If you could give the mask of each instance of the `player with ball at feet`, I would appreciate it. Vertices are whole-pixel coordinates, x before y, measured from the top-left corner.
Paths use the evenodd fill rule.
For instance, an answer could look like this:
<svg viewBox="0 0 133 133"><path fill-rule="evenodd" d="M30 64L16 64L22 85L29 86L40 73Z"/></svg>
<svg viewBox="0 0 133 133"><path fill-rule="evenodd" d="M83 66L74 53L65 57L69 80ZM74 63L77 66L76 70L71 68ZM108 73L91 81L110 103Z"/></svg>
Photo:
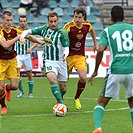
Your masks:
<svg viewBox="0 0 133 133"><path fill-rule="evenodd" d="M67 66L66 57L68 56L69 52L69 40L67 31L65 29L58 27L58 15L56 12L53 11L49 12L47 17L48 23L49 26L40 27L27 30L24 31L21 36L20 39L21 42L25 42L25 38L23 38L29 34L35 35L39 35L43 37L45 42L44 49L45 50L43 56L44 54L44 68L45 74L50 83L50 85L52 93L56 99L58 104L59 103L64 104L63 97L63 96L66 92L66 86L68 78Z"/></svg>

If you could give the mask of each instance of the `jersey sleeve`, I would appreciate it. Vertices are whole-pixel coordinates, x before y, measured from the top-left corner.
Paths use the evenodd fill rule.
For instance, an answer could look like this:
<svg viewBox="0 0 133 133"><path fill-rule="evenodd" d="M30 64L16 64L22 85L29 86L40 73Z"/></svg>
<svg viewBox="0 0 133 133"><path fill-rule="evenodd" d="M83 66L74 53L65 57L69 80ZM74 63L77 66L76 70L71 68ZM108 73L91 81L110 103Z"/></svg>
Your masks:
<svg viewBox="0 0 133 133"><path fill-rule="evenodd" d="M60 32L61 30L61 35L60 39L63 47L68 47L70 44L68 33L65 29L61 29Z"/></svg>
<svg viewBox="0 0 133 133"><path fill-rule="evenodd" d="M35 27L37 28L32 28L31 31L32 31L32 35L40 35L41 37L41 33L44 33L41 31L44 31L45 27Z"/></svg>
<svg viewBox="0 0 133 133"><path fill-rule="evenodd" d="M103 29L100 36L100 40L99 45L105 45L103 46L108 47L108 42L107 31L106 33L107 28L105 29Z"/></svg>
<svg viewBox="0 0 133 133"><path fill-rule="evenodd" d="M0 40L4 39L4 37L0 35Z"/></svg>

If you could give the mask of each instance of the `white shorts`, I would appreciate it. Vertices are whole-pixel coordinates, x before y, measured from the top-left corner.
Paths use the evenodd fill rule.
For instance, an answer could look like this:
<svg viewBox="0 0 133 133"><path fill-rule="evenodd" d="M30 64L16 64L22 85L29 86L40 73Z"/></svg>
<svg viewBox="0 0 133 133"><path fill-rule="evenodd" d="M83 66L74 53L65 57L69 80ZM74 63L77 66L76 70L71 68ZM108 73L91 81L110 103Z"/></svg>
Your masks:
<svg viewBox="0 0 133 133"><path fill-rule="evenodd" d="M101 89L100 94L101 96L105 97L114 98L118 100L119 98L119 92L121 88L122 85L124 85L126 92L126 98L128 98L133 97L133 74L124 74L126 75L122 74L121 75L119 74L120 75L116 74L112 74L108 75L105 79L105 81Z"/></svg>
<svg viewBox="0 0 133 133"><path fill-rule="evenodd" d="M44 63L44 68L45 74L46 74L50 72L54 72L56 74L57 78L58 81L67 82L68 78L68 71L67 67L68 69L66 61L65 63L61 61L57 61L45 60Z"/></svg>
<svg viewBox="0 0 133 133"><path fill-rule="evenodd" d="M32 64L31 55L29 54L26 54L22 55L17 55L17 57L18 67L21 68L22 66L23 64L24 66L25 71L30 71L34 68L32 68Z"/></svg>

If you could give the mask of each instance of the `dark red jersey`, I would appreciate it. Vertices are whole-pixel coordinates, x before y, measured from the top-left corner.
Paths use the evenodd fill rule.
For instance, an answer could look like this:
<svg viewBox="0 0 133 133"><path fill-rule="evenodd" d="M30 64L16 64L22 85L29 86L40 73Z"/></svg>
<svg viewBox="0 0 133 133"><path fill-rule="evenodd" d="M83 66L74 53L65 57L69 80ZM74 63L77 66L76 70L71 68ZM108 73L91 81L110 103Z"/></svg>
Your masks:
<svg viewBox="0 0 133 133"><path fill-rule="evenodd" d="M9 32L6 32L1 25L0 27L0 39L6 38L4 39L9 40L10 40L16 37L18 33L19 34L23 32L19 29L13 26L12 25ZM7 49L4 49L0 44L0 59L9 60L10 59L14 59L12 58L16 57L16 55L17 55L15 50L14 49L14 45L16 44L13 45Z"/></svg>
<svg viewBox="0 0 133 133"><path fill-rule="evenodd" d="M68 32L69 33L70 45L69 49L69 53L70 57L72 55L83 55L84 57L85 53L85 46L86 36L90 30L91 31L93 29L92 25L87 21L83 21L82 23L82 27L77 27L75 24L74 20L71 20L73 21L67 23L64 27Z"/></svg>

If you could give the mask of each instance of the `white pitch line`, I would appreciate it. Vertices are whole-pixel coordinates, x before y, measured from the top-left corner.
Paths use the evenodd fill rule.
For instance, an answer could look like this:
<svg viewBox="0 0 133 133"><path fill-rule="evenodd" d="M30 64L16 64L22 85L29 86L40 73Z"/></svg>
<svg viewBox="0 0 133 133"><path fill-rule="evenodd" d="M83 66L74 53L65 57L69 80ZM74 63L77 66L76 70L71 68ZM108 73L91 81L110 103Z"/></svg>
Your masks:
<svg viewBox="0 0 133 133"><path fill-rule="evenodd" d="M3 118L8 117L14 117L18 118L19 116L19 118L26 117L35 117L50 116L54 114L52 113L50 114L37 114L33 115L35 114L27 115L16 115L10 116L2 115ZM85 111L81 112L82 111L78 112L80 111L73 112L69 112L67 113L68 115L71 114L79 114L83 113L81 114L89 113L93 113L93 110L89 111ZM121 110L125 110L129 109L129 107L125 107L125 108L110 109L105 109L105 111L112 111ZM39 99L37 98L41 99L39 98L46 99L52 99L50 98L55 99L54 97L39 97L35 96L34 98ZM86 100L97 100L97 98L81 98L79 99ZM116 102L127 102L127 100L116 100L112 99L111 101ZM66 99L72 99L73 101L73 98L71 97L63 97ZM23 96L24 98L27 96Z"/></svg>
<svg viewBox="0 0 133 133"><path fill-rule="evenodd" d="M10 116L2 115L1 119L3 116L3 118L7 117L5 118L9 117L7 118L12 117L20 118L24 117L22 118L27 117L37 117L48 116L55 115L53 114L34 114L36 115L30 114L32 115L16 115ZM78 112L79 111L73 112L68 112L67 115L72 114L80 114L93 113L93 109L92 111L86 111L80 112L82 111ZM105 109L105 112L113 111L120 110L126 110L130 108L128 107L126 107L124 108L110 109Z"/></svg>
<svg viewBox="0 0 133 133"><path fill-rule="evenodd" d="M34 99L41 99L39 98L46 99L56 99L53 97L42 97L34 96ZM86 100L98 100L98 98L81 98L79 99ZM112 99L109 101L122 102L127 102L127 100L118 100ZM73 101L73 98L71 97L64 97L64 99L72 99ZM27 96L23 96L22 98L29 98ZM18 98L17 97L17 99L18 99Z"/></svg>

